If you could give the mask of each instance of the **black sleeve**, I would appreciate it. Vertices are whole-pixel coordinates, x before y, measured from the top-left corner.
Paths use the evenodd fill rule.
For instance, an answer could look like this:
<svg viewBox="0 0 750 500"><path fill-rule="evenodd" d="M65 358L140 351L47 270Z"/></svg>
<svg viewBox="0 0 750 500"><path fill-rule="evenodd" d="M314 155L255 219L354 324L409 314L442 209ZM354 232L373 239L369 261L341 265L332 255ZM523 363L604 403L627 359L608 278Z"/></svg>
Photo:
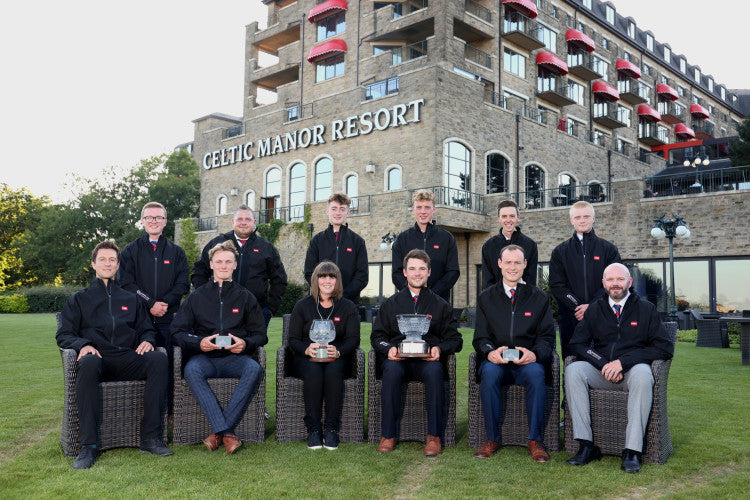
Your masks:
<svg viewBox="0 0 750 500"><path fill-rule="evenodd" d="M564 307L572 311L582 302L574 295L568 284L567 276L563 260L561 254L559 247L554 249L551 255L549 266L549 285L552 293L560 307Z"/></svg>
<svg viewBox="0 0 750 500"><path fill-rule="evenodd" d="M353 303L349 302L342 316L341 321L343 323L344 331L344 337L342 342L338 349L342 356L351 356L360 344L360 325L359 316L357 308Z"/></svg>
<svg viewBox="0 0 750 500"><path fill-rule="evenodd" d="M175 315L170 327L170 331L172 343L180 347L185 351L191 353L201 352L200 345L201 337L195 335L193 330L195 322L193 311L194 294L190 294L182 304Z"/></svg>
<svg viewBox="0 0 750 500"><path fill-rule="evenodd" d="M183 296L188 293L190 289L189 274L189 268L184 250L175 244L175 277L171 289L164 295L163 300L170 307L178 305Z"/></svg>
<svg viewBox="0 0 750 500"><path fill-rule="evenodd" d="M538 249L537 244L533 241L532 247L527 258L527 263L526 272L527 278L526 282L531 285L536 286L537 282L538 256Z"/></svg>
<svg viewBox="0 0 750 500"><path fill-rule="evenodd" d="M463 343L463 338L457 328L458 324L457 320L452 313L452 307L443 301L440 338L442 339L438 345L441 351L441 356L445 356L456 353L461 351Z"/></svg>
<svg viewBox="0 0 750 500"><path fill-rule="evenodd" d="M361 238L357 240L356 253L356 261L351 281L344 290L344 296L357 296L366 287L369 281L369 277L368 256L365 242Z"/></svg>
<svg viewBox="0 0 750 500"><path fill-rule="evenodd" d="M73 349L78 353L86 345L91 342L79 335L81 320L81 312L80 305L77 300L76 293L67 299L67 301L61 313L61 318L60 325L56 334L56 340L59 347L63 349Z"/></svg>
<svg viewBox="0 0 750 500"><path fill-rule="evenodd" d="M200 258L194 263L192 276L191 279L194 290L207 282L208 282L212 275L208 253L212 242L210 242L202 250Z"/></svg>
<svg viewBox="0 0 750 500"><path fill-rule="evenodd" d="M379 353L386 356L391 347L398 347L391 342L391 336L389 332L395 326L391 324L390 318L394 317L394 314L390 312L392 308L388 301L381 306L380 310L373 323L371 335L371 346Z"/></svg>
<svg viewBox="0 0 750 500"><path fill-rule="evenodd" d="M238 335L244 339L246 343L244 353L250 355L254 353L258 347L268 344L268 339L266 331L266 326L260 305L251 293L247 292L246 306L244 310L245 315L243 319L244 329L244 336Z"/></svg>
<svg viewBox="0 0 750 500"><path fill-rule="evenodd" d="M307 322L305 316L304 308L302 303L307 299L303 298L295 304L290 316L289 329L289 346L294 353L303 357L305 351L310 345L308 334L304 330L304 324Z"/></svg>
<svg viewBox="0 0 750 500"><path fill-rule="evenodd" d="M593 337L591 329L596 327L596 318L590 305L583 318L576 327L568 346L569 351L573 353L577 356L578 360L587 361L599 370L610 361L603 354L596 351L590 346Z"/></svg>
<svg viewBox="0 0 750 500"><path fill-rule="evenodd" d="M436 282L432 288L432 291L441 296L447 296L460 277L460 270L458 260L458 254L456 240L451 236L448 243L446 258L446 265L445 272L441 278Z"/></svg>
<svg viewBox="0 0 750 500"><path fill-rule="evenodd" d="M320 261L319 254L319 244L318 246L319 237L322 233L317 234L311 240L307 250L303 270L305 279L309 285L313 271Z"/></svg>
<svg viewBox="0 0 750 500"><path fill-rule="evenodd" d="M476 315L476 320L473 341L472 343L475 351L482 353L486 357L489 353L497 348L490 334L489 325L485 311L485 304L480 295L477 306Z"/></svg>
<svg viewBox="0 0 750 500"><path fill-rule="evenodd" d="M498 282L498 278L497 272L498 268L498 256L492 256L492 249L491 238L482 246L482 289L485 290L490 286Z"/></svg>
<svg viewBox="0 0 750 500"><path fill-rule="evenodd" d="M407 284L406 278L403 273L403 259L406 253L404 247L405 243L401 240L406 238L405 232L403 232L401 237L397 238L392 247L392 281L397 291L402 290Z"/></svg>
<svg viewBox="0 0 750 500"><path fill-rule="evenodd" d="M138 240L136 240L125 247L121 253L120 260L120 267L118 271L118 278L121 288L131 292L136 293L141 301L150 309L156 301L156 298L148 296L144 291L140 290L136 280L136 261L138 252L135 246Z"/></svg>

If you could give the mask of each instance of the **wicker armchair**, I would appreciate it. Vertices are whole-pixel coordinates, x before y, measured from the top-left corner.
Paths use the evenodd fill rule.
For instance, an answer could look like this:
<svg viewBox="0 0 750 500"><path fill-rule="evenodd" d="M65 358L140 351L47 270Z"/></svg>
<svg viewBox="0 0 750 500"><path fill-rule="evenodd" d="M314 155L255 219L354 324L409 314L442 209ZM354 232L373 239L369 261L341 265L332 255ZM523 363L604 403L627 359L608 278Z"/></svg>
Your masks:
<svg viewBox="0 0 750 500"><path fill-rule="evenodd" d="M520 385L508 385L502 387L502 405L504 412L500 424L500 434L503 445L511 445L526 446L528 442L528 423L526 411L526 404L525 387ZM543 433L542 437L548 450L552 452L560 451L559 419L560 411L560 365L559 356L554 351L552 365L552 387L548 387L544 414ZM468 438L469 446L475 448L481 445L485 438L485 431L482 404L480 394L480 385L478 377L477 352L471 352L469 360Z"/></svg>
<svg viewBox="0 0 750 500"><path fill-rule="evenodd" d="M173 443L178 445L199 443L212 432L210 425L193 395L183 375L183 354L180 347L174 346L174 401L173 424ZM260 365L262 369L262 375L256 392L249 403L244 415L238 424L235 430L236 435L244 442L263 442L265 438L265 380L266 356L264 347L258 347L252 356ZM237 378L212 378L207 380L221 406L225 408L238 382Z"/></svg>
<svg viewBox="0 0 750 500"><path fill-rule="evenodd" d="M399 426L399 434L398 439L402 441L420 441L425 442L427 437L427 413L425 407L425 392L423 383L414 381L402 384L402 416ZM381 425L382 413L381 404L382 380L376 376L378 372L376 365L376 354L374 350L370 350L368 360L368 443L377 445L381 436ZM445 381L446 400L446 426L443 445L448 446L455 444L456 424L456 356L452 354L445 359L445 371L448 377Z"/></svg>
<svg viewBox="0 0 750 500"><path fill-rule="evenodd" d="M726 323L716 319L696 319L697 332L696 343L696 347L704 347L727 348L729 347L728 333Z"/></svg>
<svg viewBox="0 0 750 500"><path fill-rule="evenodd" d="M276 376L276 441L290 441L303 440L307 438L307 431L303 420L305 412L303 393L303 379L290 376L293 355L288 345L290 314L284 314L283 321L282 346L277 350ZM357 348L349 376L344 382L344 391L342 409L341 427L339 435L342 442L364 442L364 397L365 375L365 355L363 349Z"/></svg>

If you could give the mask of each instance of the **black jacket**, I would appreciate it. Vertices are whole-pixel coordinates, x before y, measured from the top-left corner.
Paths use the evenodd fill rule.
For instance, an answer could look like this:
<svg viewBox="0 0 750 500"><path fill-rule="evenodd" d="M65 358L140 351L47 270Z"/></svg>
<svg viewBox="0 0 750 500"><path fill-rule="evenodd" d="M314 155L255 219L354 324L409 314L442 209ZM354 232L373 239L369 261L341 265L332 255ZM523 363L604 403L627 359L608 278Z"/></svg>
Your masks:
<svg viewBox="0 0 750 500"><path fill-rule="evenodd" d="M571 315L579 304L589 304L594 300L604 295L602 283L603 271L609 264L622 262L616 246L608 241L597 237L593 229L588 233L583 234L583 246L575 233L569 239L560 244L552 251L549 267L549 283L551 291L557 302L561 313Z"/></svg>
<svg viewBox="0 0 750 500"><path fill-rule="evenodd" d="M123 289L109 279L106 288L102 280L94 278L89 287L75 293L67 301L62 311L60 324L56 336L58 347L66 349L73 349L79 352L85 345L90 345L97 349L102 355L111 354L125 350L135 350L144 340L155 346L155 331L144 305L135 294Z"/></svg>
<svg viewBox="0 0 750 500"><path fill-rule="evenodd" d="M250 355L254 353L257 347L263 346L268 342L265 323L260 306L254 296L247 289L232 282L224 282L220 292L218 283L212 280L208 283L204 284L188 296L181 306L171 325L171 335L173 343L189 353L201 353L200 342L202 338L218 333L225 334L231 333L247 342L244 353ZM209 357L223 357L233 353L228 350L222 349L202 353Z"/></svg>
<svg viewBox="0 0 750 500"><path fill-rule="evenodd" d="M342 356L351 356L360 344L360 320L357 306L346 297L334 302L333 309L330 313L330 318L334 323L337 337L329 343L336 346ZM295 355L302 356L312 342L309 337L309 333L313 320L320 319L327 319L329 315L328 310L320 309L323 317L318 313L317 302L313 296L307 296L296 303L291 314L289 326L289 345Z"/></svg>
<svg viewBox="0 0 750 500"><path fill-rule="evenodd" d="M381 361L386 358L391 347L396 347L405 337L399 330L396 316L400 314L424 314L431 315L429 331L421 338L431 347L436 346L440 347L442 358L461 350L463 342L462 336L457 329L457 321L453 318L452 307L443 299L427 288L423 288L420 293L418 302L414 303L410 291L407 287L389 298L382 304L373 324L371 336L371 344Z"/></svg>
<svg viewBox="0 0 750 500"><path fill-rule="evenodd" d="M449 303L451 289L458 280L460 275L459 268L457 247L455 239L451 233L437 226L433 223L429 223L424 234L416 222L413 227L406 230L399 234L392 248L392 281L398 290L402 290L408 285L403 272L403 259L408 252L413 249L421 249L428 253L431 260L431 273L426 286Z"/></svg>
<svg viewBox="0 0 750 500"><path fill-rule="evenodd" d="M144 233L141 237L128 244L121 253L118 278L122 288L137 294L144 302L148 311L157 300L168 304L168 311L163 317L151 317L155 323L170 323L179 307L182 297L190 291L189 269L184 250L162 235L158 239L156 251L153 250L148 234Z"/></svg>
<svg viewBox="0 0 750 500"><path fill-rule="evenodd" d="M327 229L315 235L310 242L307 252L304 267L305 278L309 285L314 268L321 262L327 260L334 262L339 268L342 274L342 280L344 297L350 300L356 304L359 299L360 293L366 286L369 280L368 257L364 239L345 225L340 226L338 242L333 231L333 226L329 224Z"/></svg>
<svg viewBox="0 0 750 500"><path fill-rule="evenodd" d="M631 293L622 309L619 324L606 296L602 297L591 303L585 313L582 321L578 324L570 341L569 348L580 360L585 360L600 369L608 362L619 359L625 372L637 363L649 363L657 359L671 359L674 351L674 345L661 321L656 307L652 303L641 299L636 293Z"/></svg>
<svg viewBox="0 0 750 500"><path fill-rule="evenodd" d="M482 249L482 272L483 290L494 284L502 281L502 278L498 263L500 252L504 247L512 244L520 246L524 251L527 264L522 277L525 283L536 286L537 280L538 254L537 244L529 237L521 233L521 229L517 227L509 240L503 235L501 230L499 234L492 237L483 244Z"/></svg>
<svg viewBox="0 0 750 500"><path fill-rule="evenodd" d="M268 307L272 313L276 313L287 285L287 276L278 252L274 246L267 240L259 236L256 231L252 233L244 246L240 247L235 238L233 230L213 238L204 248L200 258L193 266L192 283L195 289L211 280L213 274L210 265L208 254L210 249L216 245L228 240L233 241L239 254L239 258L236 269L233 274L233 281L250 290L258 301L261 307Z"/></svg>

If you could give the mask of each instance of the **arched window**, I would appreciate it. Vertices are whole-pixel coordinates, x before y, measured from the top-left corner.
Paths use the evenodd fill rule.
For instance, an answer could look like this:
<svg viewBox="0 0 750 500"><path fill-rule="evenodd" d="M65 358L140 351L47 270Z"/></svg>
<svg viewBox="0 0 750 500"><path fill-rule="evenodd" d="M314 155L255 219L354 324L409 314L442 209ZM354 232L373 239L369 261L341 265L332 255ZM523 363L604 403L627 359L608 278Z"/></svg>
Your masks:
<svg viewBox="0 0 750 500"><path fill-rule="evenodd" d="M217 211L217 215L222 215L227 213L227 203L228 201L227 196L222 194L217 197L216 206Z"/></svg>
<svg viewBox="0 0 750 500"><path fill-rule="evenodd" d="M332 178L332 159L325 157L318 160L315 165L315 191L314 200L317 201L327 200L331 194Z"/></svg>
<svg viewBox="0 0 750 500"><path fill-rule="evenodd" d="M388 170L386 174L387 178L387 183L386 190L396 190L401 189L402 185L402 180L401 169L398 167L393 167Z"/></svg>
<svg viewBox="0 0 750 500"><path fill-rule="evenodd" d="M345 192L351 199L352 201L350 209L353 211L357 209L358 201L358 176L353 174L349 175L345 179Z"/></svg>
<svg viewBox="0 0 750 500"><path fill-rule="evenodd" d="M271 168L266 172L265 179L265 195L262 199L259 215L256 217L259 223L266 223L279 216L278 211L281 192L281 170L278 168Z"/></svg>
<svg viewBox="0 0 750 500"><path fill-rule="evenodd" d="M300 221L304 219L304 206L306 199L306 169L304 164L300 163L295 163L290 170L289 193L289 220L294 221Z"/></svg>
<svg viewBox="0 0 750 500"><path fill-rule="evenodd" d="M570 175L566 173L561 173L558 178L559 193L553 196L553 205L558 206L569 205L577 201L576 187L577 183L575 179Z"/></svg>
<svg viewBox="0 0 750 500"><path fill-rule="evenodd" d="M545 183L545 174L541 167L534 164L526 165L525 174L526 208L543 208L545 205L544 189Z"/></svg>
<svg viewBox="0 0 750 500"><path fill-rule="evenodd" d="M470 197L468 193L471 189L471 151L465 146L458 142L447 142L444 149L445 163L444 185L448 188L448 193L446 193L446 200L449 205L469 208Z"/></svg>
<svg viewBox="0 0 750 500"><path fill-rule="evenodd" d="M255 210L255 191L251 190L249 190L245 192L244 199L244 203L248 206L253 210Z"/></svg>
<svg viewBox="0 0 750 500"><path fill-rule="evenodd" d="M592 181L588 183L588 188L589 202L593 203L609 201L604 186L600 182L596 181Z"/></svg>
<svg viewBox="0 0 750 500"><path fill-rule="evenodd" d="M487 194L507 192L508 188L508 177L509 167L508 160L503 156L496 153L488 154L486 160L487 172Z"/></svg>

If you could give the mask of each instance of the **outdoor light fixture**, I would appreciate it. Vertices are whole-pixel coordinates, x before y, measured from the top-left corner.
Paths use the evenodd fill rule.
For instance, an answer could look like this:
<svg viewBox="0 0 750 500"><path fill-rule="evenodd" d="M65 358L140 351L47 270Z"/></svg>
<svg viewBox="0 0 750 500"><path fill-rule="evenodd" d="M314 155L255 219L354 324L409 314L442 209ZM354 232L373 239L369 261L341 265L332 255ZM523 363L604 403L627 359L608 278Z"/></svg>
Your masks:
<svg viewBox="0 0 750 500"><path fill-rule="evenodd" d="M393 244L398 236L393 232L389 231L386 235L382 236L382 241L380 245L380 249L384 251L391 247L392 249Z"/></svg>
<svg viewBox="0 0 750 500"><path fill-rule="evenodd" d="M683 166L687 167L691 167L696 169L696 176L694 184L690 187L697 188L703 188L699 180L698 171L698 167L702 165L707 167L710 163L710 160L707 155L703 160L699 155L694 158L692 162L687 159L683 162Z"/></svg>
<svg viewBox="0 0 750 500"><path fill-rule="evenodd" d="M669 252L670 274L671 288L669 310L669 315L670 321L677 321L677 314L675 292L673 241L675 236L682 239L686 239L690 237L690 231L681 215L673 215L672 218L666 219L664 214L654 219L654 226L651 231L651 236L656 239L660 240L665 238L669 238Z"/></svg>

